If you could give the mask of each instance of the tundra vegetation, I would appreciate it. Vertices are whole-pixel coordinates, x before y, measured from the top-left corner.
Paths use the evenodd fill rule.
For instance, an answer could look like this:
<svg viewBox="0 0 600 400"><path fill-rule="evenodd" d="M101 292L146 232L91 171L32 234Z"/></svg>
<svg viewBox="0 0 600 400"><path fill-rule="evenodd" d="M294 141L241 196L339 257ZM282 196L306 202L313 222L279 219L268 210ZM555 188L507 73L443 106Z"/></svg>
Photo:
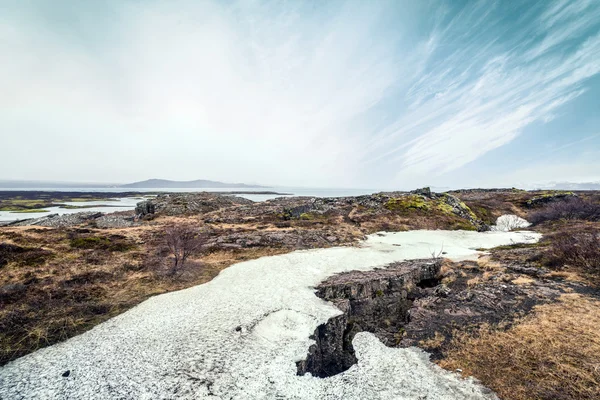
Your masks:
<svg viewBox="0 0 600 400"><path fill-rule="evenodd" d="M527 192L508 188L504 190L467 190L438 194L423 190L407 193L398 192L337 199L285 198L259 203L235 197L210 194L165 194L137 206L137 222L127 227L99 227L93 220L71 226L0 226L0 364L79 334L154 295L208 282L223 269L236 262L295 250L344 245L356 245L365 235L381 231L403 231L413 229L449 229L482 230L507 213L531 221L531 229L544 234L540 243L498 247L476 262L443 262L436 291L464 294L462 306L468 306L471 297L492 292L509 299L515 288L534 297L519 298L519 307L485 321L474 317L465 324L431 324L415 337L409 326L395 333L394 345L419 345L432 353L432 359L443 367L474 376L505 399L600 399L600 370L597 363L600 345L597 327L600 320L600 192ZM27 199L25 210L48 206L48 200ZM560 295L543 295L549 287Z"/></svg>

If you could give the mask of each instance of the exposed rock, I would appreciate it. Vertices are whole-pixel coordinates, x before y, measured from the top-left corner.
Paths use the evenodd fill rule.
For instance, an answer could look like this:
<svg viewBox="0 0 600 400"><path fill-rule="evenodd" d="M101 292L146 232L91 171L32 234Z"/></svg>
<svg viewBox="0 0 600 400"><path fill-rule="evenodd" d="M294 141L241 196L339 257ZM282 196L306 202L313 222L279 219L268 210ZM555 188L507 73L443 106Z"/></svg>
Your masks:
<svg viewBox="0 0 600 400"><path fill-rule="evenodd" d="M325 324L319 325L313 336L316 343L310 347L306 359L297 363L299 376L309 372L314 376L327 377L344 371L357 362L352 345L352 341L357 332L366 331L373 333L385 344L390 345L397 344L402 337L400 333L402 327L407 321L407 311L411 308L413 300L421 293L421 286L428 286L433 282L437 282L436 278L441 264L439 260L417 260L391 264L385 268L366 272L354 271L333 276L320 284L317 289L316 296L332 302L342 311L341 315L332 318Z"/></svg>
<svg viewBox="0 0 600 400"><path fill-rule="evenodd" d="M144 216L149 214L153 214L157 211L156 210L155 204L153 200L147 200L137 203L135 210L135 214L139 216Z"/></svg>
<svg viewBox="0 0 600 400"><path fill-rule="evenodd" d="M241 197L211 193L207 192L199 193L182 193L162 194L153 199L146 200L137 204L135 211L138 216L143 217L149 214L159 213L167 215L201 214L236 205L246 205L253 204L252 201Z"/></svg>
<svg viewBox="0 0 600 400"><path fill-rule="evenodd" d="M98 228L120 228L129 227L137 225L134 215L131 215L131 211L119 214L115 213L103 215L96 219L95 218L95 223Z"/></svg>
<svg viewBox="0 0 600 400"><path fill-rule="evenodd" d="M103 215L103 213L91 212L81 212L77 213L60 215L58 214L50 214L46 216L38 218L25 220L12 225L16 226L30 226L32 225L50 227L65 227L79 225L96 219Z"/></svg>
<svg viewBox="0 0 600 400"><path fill-rule="evenodd" d="M568 192L564 193L549 193L540 195L532 198L526 202L526 207L533 208L545 205L553 202L567 199L571 198L578 197L576 194Z"/></svg>
<svg viewBox="0 0 600 400"><path fill-rule="evenodd" d="M356 238L349 236L341 237L331 235L328 230L297 230L275 231L258 231L240 232L225 234L221 234L211 231L204 247L206 249L236 249L258 247L285 248L294 249L306 249L324 247L328 247L341 241L346 243L351 242Z"/></svg>
<svg viewBox="0 0 600 400"><path fill-rule="evenodd" d="M432 353L432 359L439 359L442 355L443 346L448 343L457 327L476 327L485 324L508 323L530 311L535 305L553 301L563 293L584 290L578 284L548 280L538 280L533 284L519 284L518 278L523 274L543 278L549 271L519 266L507 266L506 272L496 274L487 281L482 280L482 273L475 262L460 263L461 273L455 275L449 284L440 284L440 262L436 260L417 260L393 264L384 269L363 272L354 271L334 276L319 284L315 295L336 305L343 312L317 328L312 337L316 343L309 348L307 359L297 362L298 374L302 375L308 372L315 376L326 377L345 371L356 363L352 341L357 332L370 331L386 345L403 347L422 346ZM430 348L427 342L435 338L436 345Z"/></svg>
<svg viewBox="0 0 600 400"><path fill-rule="evenodd" d="M347 222L359 225L364 223L379 226L379 229L395 229L386 225L391 221L395 221L406 229L410 226L413 214L423 218L428 218L440 224L439 228L458 229L485 230L485 226L461 200L450 194L436 194L426 188L414 193L402 192L385 192L368 195L336 198L306 197L282 197L257 203L241 198L210 193L177 194L161 195L154 199L138 203L136 214L140 217L151 215L178 215L201 214L207 224L276 223L297 220L304 220L316 222L324 222L337 218L342 218Z"/></svg>
<svg viewBox="0 0 600 400"><path fill-rule="evenodd" d="M57 228L68 227L87 224L93 224L100 228L117 228L135 226L134 217L130 212L120 212L107 214L99 212L82 212L70 214L50 214L43 217L23 220L11 223L9 226L40 226Z"/></svg>
<svg viewBox="0 0 600 400"><path fill-rule="evenodd" d="M424 187L424 188L413 190L411 193L422 195L426 197L431 197L432 193L430 187Z"/></svg>
<svg viewBox="0 0 600 400"><path fill-rule="evenodd" d="M0 287L0 301L6 301L17 298L23 295L23 294L27 289L26 285L19 283L15 284L8 284Z"/></svg>

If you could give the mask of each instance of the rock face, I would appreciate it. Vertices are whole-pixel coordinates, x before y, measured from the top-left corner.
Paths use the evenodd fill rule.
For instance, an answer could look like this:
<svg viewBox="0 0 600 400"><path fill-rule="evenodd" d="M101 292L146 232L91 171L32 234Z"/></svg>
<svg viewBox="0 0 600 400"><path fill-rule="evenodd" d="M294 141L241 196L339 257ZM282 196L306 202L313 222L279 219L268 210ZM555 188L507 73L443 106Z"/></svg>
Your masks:
<svg viewBox="0 0 600 400"><path fill-rule="evenodd" d="M357 362L352 345L352 341L357 332L367 331L372 333L387 345L397 345L402 338L402 328L407 321L408 310L412 307L413 301L420 296L422 288L437 284L437 277L442 263L438 260L415 260L392 264L386 268L366 272L354 271L334 276L321 283L317 289L317 296L333 303L342 311L341 315L332 318L325 324L319 325L312 338L317 342L310 347L306 359L297 363L298 374L303 375L308 372L314 376L327 377L343 372Z"/></svg>

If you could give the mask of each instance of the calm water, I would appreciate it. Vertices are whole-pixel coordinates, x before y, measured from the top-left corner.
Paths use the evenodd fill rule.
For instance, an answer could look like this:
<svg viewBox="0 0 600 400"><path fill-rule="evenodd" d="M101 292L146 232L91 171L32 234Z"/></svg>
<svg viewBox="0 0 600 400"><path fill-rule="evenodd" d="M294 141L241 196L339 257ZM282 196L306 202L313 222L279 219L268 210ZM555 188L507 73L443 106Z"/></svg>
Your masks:
<svg viewBox="0 0 600 400"><path fill-rule="evenodd" d="M18 191L56 191L79 192L123 192L127 191L142 192L225 192L235 191L254 192L270 191L287 194L286 196L333 197L355 196L374 193L381 190L369 189L337 189L315 188L277 187L267 188L206 188L196 189L184 188L180 189L172 188L163 189L159 188L140 189L110 188L54 188L50 189L30 188L4 188L0 190L5 191L13 190ZM114 201L110 200L83 202L67 202L63 204L78 206L96 206L91 208L79 209L65 209L57 207L44 208L49 212L39 213L17 213L5 211L0 211L0 221L10 221L42 217L51 214L70 214L85 211L102 212L107 213L119 211L126 211L134 209L136 204L144 199L144 197L137 197L133 198L119 198ZM280 197L281 195L247 194L240 194L239 196L258 202Z"/></svg>

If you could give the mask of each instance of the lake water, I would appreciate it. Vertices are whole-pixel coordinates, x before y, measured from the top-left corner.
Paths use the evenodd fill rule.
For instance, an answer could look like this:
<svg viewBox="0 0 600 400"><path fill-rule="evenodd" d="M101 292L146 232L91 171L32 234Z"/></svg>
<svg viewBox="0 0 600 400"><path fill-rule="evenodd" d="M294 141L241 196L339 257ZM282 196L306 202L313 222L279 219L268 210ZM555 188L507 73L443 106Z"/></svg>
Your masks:
<svg viewBox="0 0 600 400"><path fill-rule="evenodd" d="M134 209L137 203L144 200L144 197L130 197L128 198L120 198L112 200L83 202L65 202L61 204L76 206L94 206L89 208L72 209L68 209L57 207L47 207L43 208L48 212L30 213L18 213L7 211L0 211L0 221L12 221L33 218L38 218L52 214L57 214L61 215L66 214L71 214L81 212L102 212L107 213L121 211L128 211Z"/></svg>
<svg viewBox="0 0 600 400"><path fill-rule="evenodd" d="M338 189L316 188L278 187L265 187L263 188L203 188L199 189L183 188L150 188L146 189L140 188L133 189L121 188L29 188L1 188L0 191L54 191L77 192L99 192L103 193L112 192L185 192L189 193L196 192L231 192L235 191L254 192L261 192L268 191L284 193L288 196L333 197L355 196L374 193L382 190L370 189ZM142 201L145 197L118 198L114 201L110 200L83 202L65 202L64 204L76 206L95 206L90 208L78 209L68 209L53 207L43 208L49 212L37 213L17 213L6 211L0 211L0 221L10 221L41 217L51 214L69 214L86 211L101 212L107 213L119 211L126 211L134 209L137 203ZM258 202L284 196L280 195L248 193L236 195Z"/></svg>

